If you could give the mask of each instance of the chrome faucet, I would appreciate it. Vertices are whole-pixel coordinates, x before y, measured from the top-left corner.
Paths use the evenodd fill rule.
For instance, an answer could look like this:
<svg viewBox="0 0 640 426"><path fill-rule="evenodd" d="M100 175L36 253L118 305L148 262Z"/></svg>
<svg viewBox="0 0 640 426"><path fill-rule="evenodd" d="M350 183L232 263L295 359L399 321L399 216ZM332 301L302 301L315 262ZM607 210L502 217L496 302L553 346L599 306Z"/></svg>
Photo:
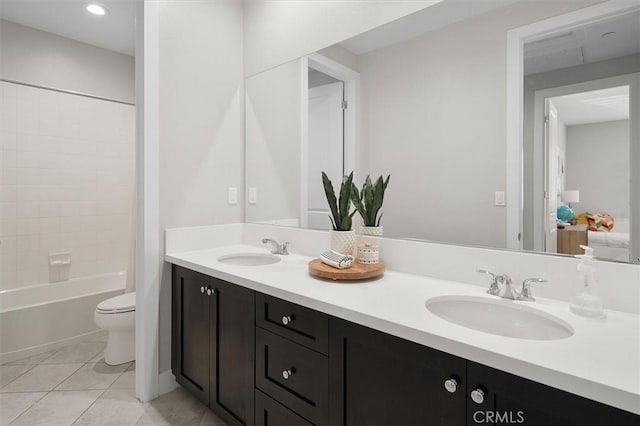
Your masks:
<svg viewBox="0 0 640 426"><path fill-rule="evenodd" d="M290 243L288 242L284 242L283 244L279 244L276 240L269 238L265 238L261 240L263 244L265 244L269 243L273 246L271 252L272 254L287 255L289 254L288 247Z"/></svg>
<svg viewBox="0 0 640 426"><path fill-rule="evenodd" d="M486 270L479 269L477 272L489 275L491 279L490 287L486 293L496 296L513 300L528 301L535 301L535 299L532 295L531 290L531 284L538 283L547 282L547 280L540 278L531 278L523 280L522 284L522 288L520 292L514 289L512 280L507 274L495 274Z"/></svg>

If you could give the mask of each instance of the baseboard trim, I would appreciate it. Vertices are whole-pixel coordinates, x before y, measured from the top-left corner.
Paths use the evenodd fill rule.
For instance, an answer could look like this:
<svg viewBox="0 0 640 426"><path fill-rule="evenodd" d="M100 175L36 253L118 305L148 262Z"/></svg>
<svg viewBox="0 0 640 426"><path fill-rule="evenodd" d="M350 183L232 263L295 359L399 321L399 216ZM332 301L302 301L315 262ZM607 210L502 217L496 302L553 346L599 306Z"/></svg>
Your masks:
<svg viewBox="0 0 640 426"><path fill-rule="evenodd" d="M177 388L179 385L175 379L175 377L170 369L159 374L158 379L158 396L169 392Z"/></svg>

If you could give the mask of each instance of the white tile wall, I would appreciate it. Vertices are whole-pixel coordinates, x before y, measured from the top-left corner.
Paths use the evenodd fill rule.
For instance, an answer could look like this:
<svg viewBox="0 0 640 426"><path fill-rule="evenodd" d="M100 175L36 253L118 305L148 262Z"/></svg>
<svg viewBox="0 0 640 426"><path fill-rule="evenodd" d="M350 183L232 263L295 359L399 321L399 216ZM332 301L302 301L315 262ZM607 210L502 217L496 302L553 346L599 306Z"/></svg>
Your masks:
<svg viewBox="0 0 640 426"><path fill-rule="evenodd" d="M69 250L72 254L71 277L125 270L132 233L130 229L134 186L134 107L126 105L8 83L0 81L0 290L48 282L48 253Z"/></svg>

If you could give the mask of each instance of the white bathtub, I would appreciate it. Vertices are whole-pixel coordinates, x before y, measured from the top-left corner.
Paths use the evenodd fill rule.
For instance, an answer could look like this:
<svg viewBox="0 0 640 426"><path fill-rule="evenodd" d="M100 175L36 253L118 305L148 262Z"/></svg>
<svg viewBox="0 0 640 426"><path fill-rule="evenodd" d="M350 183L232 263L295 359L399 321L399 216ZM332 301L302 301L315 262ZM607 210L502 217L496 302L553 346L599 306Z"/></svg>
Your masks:
<svg viewBox="0 0 640 426"><path fill-rule="evenodd" d="M20 288L0 291L0 363L5 363L61 347L100 332L92 319L97 304L103 300L124 293L126 276L123 272L74 279L62 282L41 284Z"/></svg>

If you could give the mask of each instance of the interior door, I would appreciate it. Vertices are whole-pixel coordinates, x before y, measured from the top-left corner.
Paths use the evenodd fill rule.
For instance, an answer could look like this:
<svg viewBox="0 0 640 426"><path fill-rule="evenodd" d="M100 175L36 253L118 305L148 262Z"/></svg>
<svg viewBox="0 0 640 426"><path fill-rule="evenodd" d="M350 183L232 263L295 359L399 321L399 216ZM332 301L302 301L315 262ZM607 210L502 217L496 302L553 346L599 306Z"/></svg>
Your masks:
<svg viewBox="0 0 640 426"><path fill-rule="evenodd" d="M545 218L545 252L553 253L557 253L557 230L558 186L559 172L558 174L559 157L558 134L558 115L557 110L550 99L545 99L545 106L545 190L544 194Z"/></svg>
<svg viewBox="0 0 640 426"><path fill-rule="evenodd" d="M308 148L308 201L306 215L308 228L315 229L331 229L331 224L328 216L329 211L321 180L321 171L326 172L333 184L337 193L344 174L344 111L343 107L344 91L344 82L337 82L309 89L308 120L309 143Z"/></svg>

